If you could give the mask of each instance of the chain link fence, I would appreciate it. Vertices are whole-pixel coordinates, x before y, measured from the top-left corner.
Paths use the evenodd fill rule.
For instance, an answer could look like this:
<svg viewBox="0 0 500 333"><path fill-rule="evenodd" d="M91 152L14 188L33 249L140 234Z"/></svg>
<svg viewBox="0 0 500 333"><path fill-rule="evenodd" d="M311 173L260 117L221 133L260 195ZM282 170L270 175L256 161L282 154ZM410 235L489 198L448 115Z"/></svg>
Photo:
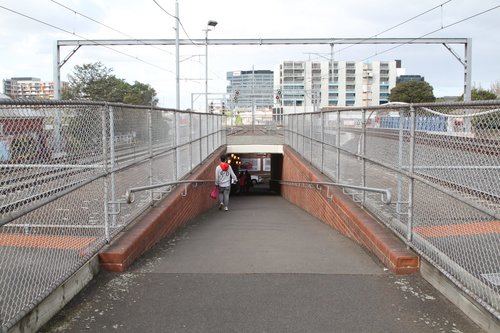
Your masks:
<svg viewBox="0 0 500 333"><path fill-rule="evenodd" d="M0 325L3 332L10 328L92 257L104 245L137 216L163 195L168 189L140 192L132 205L122 205L127 188L181 179L225 142L225 126L220 115L199 114L166 109L115 104L67 102L1 101L0 106Z"/></svg>
<svg viewBox="0 0 500 333"><path fill-rule="evenodd" d="M383 205L376 194L346 190L352 197L393 230L408 244L496 317L500 319L500 101L441 104L393 104L376 107L330 110L320 112L287 115L285 119L285 141L316 167L337 182L354 185L391 189L393 196L393 205Z"/></svg>

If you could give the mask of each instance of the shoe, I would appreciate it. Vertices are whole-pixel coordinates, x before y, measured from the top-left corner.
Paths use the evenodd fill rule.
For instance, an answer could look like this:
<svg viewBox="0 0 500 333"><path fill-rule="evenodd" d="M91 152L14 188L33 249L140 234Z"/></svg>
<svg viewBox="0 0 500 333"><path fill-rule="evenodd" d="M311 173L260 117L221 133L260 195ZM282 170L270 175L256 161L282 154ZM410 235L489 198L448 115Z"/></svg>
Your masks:
<svg viewBox="0 0 500 333"><path fill-rule="evenodd" d="M224 210L227 211L228 211L228 207L225 207Z"/></svg>
<svg viewBox="0 0 500 333"><path fill-rule="evenodd" d="M224 205L222 202L219 204L219 208L217 209L221 210L223 210L221 209L225 206Z"/></svg>

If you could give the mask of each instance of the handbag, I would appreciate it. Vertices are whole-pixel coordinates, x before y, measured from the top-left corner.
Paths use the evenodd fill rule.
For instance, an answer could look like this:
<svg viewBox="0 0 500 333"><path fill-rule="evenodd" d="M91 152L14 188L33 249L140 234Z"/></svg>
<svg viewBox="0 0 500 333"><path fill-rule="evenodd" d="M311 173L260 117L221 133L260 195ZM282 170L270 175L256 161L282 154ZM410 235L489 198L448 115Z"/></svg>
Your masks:
<svg viewBox="0 0 500 333"><path fill-rule="evenodd" d="M210 194L210 197L215 200L218 198L218 194L219 192L218 187L216 184Z"/></svg>

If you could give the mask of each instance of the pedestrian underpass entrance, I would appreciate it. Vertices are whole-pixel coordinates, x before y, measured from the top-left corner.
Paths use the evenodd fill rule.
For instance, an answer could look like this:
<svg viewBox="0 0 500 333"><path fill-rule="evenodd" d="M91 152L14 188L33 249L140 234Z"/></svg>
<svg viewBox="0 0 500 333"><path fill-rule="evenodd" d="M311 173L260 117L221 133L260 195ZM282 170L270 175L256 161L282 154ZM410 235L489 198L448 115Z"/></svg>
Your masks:
<svg viewBox="0 0 500 333"><path fill-rule="evenodd" d="M276 194L280 194L280 188L279 183L281 180L283 155L275 153L239 153L233 152L227 154L231 165L238 178L238 182L232 185L231 195L250 194L263 194L271 192Z"/></svg>

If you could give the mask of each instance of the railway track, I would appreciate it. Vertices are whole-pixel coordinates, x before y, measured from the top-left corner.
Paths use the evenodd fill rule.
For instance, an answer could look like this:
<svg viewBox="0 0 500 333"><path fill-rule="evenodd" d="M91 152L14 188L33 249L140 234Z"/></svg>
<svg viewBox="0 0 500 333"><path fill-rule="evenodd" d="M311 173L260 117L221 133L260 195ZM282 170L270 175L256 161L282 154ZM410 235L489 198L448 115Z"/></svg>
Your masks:
<svg viewBox="0 0 500 333"><path fill-rule="evenodd" d="M105 164L102 159L93 157L76 161L71 164L56 164L64 161L61 159L54 160L55 164L35 164L23 166L9 165L0 166L1 175L0 180L0 217L16 211L25 206L39 202L61 192L88 182L88 180L105 174ZM121 148L116 151L115 166L121 165L125 166L134 162L146 161L150 154L149 148L143 146L138 149L134 147ZM168 152L171 147L170 144L155 146L152 151L152 155Z"/></svg>
<svg viewBox="0 0 500 333"><path fill-rule="evenodd" d="M455 136L418 131L416 136L415 143L418 147L441 149L447 149L451 155L458 151L461 154L470 154L469 161L477 162L478 156L488 157L500 155L500 140L495 140L477 139L464 137L458 143ZM413 174L453 192L467 197L483 205L498 207L500 204L500 193L487 190L461 183L442 177L438 177L422 171L425 167L421 168L415 167ZM395 129L380 129L367 129L367 139L374 138L396 142L399 141L399 130ZM362 133L362 129L352 128L342 128L342 133L352 133L356 138L360 138ZM488 166L482 166L486 168L490 167L498 175L496 181L498 182L500 178L500 165ZM403 142L409 145L409 131L403 132ZM469 177L464 173L464 180L470 180L473 175ZM449 169L452 170L457 166L449 164ZM494 174L490 182L495 182ZM429 169L436 167L430 164ZM471 166L469 168L474 169L477 165ZM356 149L359 147L356 142ZM447 168L445 164L442 168ZM468 165L463 168L467 169ZM404 168L408 171L408 167Z"/></svg>

